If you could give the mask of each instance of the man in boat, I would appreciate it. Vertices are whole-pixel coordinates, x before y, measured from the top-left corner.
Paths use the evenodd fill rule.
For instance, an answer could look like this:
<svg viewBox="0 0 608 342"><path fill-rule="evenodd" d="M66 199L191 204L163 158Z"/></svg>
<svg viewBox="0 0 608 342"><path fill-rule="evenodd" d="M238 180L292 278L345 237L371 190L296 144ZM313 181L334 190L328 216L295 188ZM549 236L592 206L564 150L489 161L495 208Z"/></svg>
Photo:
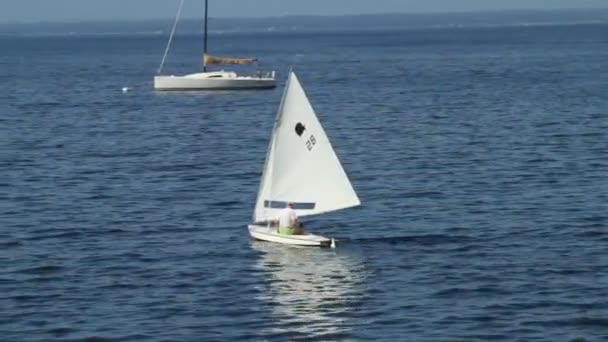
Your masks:
<svg viewBox="0 0 608 342"><path fill-rule="evenodd" d="M295 235L302 234L303 232L302 224L299 221L296 213L293 207L293 202L288 202L285 208L281 212L279 219L279 233L287 235Z"/></svg>

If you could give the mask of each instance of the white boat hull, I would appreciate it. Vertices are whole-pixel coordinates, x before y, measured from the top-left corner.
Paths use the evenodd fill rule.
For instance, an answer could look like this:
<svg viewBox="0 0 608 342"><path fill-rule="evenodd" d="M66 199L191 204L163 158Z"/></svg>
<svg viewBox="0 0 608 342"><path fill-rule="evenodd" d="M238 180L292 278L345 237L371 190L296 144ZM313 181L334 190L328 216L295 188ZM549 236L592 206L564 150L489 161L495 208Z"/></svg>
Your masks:
<svg viewBox="0 0 608 342"><path fill-rule="evenodd" d="M331 239L321 236L307 233L298 235L291 235L279 234L276 229L276 227L272 228L265 226L252 224L247 226L251 237L258 240L266 241L299 246L326 247L330 247L331 243Z"/></svg>
<svg viewBox="0 0 608 342"><path fill-rule="evenodd" d="M201 73L182 76L154 76L154 86L155 90L229 90L252 89L268 89L276 87L276 81L274 77L270 75L262 76L238 76L232 72L211 72L207 73Z"/></svg>

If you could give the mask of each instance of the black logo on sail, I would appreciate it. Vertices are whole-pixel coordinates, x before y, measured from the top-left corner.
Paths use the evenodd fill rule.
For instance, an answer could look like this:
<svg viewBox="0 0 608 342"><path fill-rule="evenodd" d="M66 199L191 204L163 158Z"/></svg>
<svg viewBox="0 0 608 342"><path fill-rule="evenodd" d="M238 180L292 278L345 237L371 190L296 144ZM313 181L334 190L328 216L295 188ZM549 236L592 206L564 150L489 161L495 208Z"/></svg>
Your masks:
<svg viewBox="0 0 608 342"><path fill-rule="evenodd" d="M305 130L306 129L304 125L302 123L298 122L295 127L295 131L298 136L301 136Z"/></svg>

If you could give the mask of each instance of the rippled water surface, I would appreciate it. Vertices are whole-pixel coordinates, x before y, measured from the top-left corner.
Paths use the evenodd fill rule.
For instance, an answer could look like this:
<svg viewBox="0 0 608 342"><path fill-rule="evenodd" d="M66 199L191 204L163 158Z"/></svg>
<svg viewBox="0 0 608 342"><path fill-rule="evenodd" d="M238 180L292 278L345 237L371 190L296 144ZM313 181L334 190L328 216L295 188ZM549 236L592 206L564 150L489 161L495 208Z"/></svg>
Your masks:
<svg viewBox="0 0 608 342"><path fill-rule="evenodd" d="M202 93L154 93L151 82L166 41L160 36L97 36L0 38L0 331L2 341L97 340L118 341L225 340L532 341L603 340L608 338L608 25L320 33L216 35L209 42L219 54L257 56L265 69L277 69L280 84L276 90ZM360 207L309 219L305 224L316 232L339 239L337 249L303 249L250 241L245 227L251 217L268 139L289 67L294 67L363 203ZM168 73L194 72L200 60L200 36L178 36L165 68Z"/></svg>

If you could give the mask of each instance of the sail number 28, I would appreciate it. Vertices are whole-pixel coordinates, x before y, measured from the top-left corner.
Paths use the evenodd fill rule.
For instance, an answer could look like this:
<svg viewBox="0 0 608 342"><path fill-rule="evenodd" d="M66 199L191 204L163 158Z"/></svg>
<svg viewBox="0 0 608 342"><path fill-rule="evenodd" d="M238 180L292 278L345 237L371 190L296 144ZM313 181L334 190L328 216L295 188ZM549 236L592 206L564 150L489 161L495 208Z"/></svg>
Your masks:
<svg viewBox="0 0 608 342"><path fill-rule="evenodd" d="M309 138L306 142L306 146L309 151L313 150L312 149L316 143L316 139L315 139L314 135L311 134Z"/></svg>

